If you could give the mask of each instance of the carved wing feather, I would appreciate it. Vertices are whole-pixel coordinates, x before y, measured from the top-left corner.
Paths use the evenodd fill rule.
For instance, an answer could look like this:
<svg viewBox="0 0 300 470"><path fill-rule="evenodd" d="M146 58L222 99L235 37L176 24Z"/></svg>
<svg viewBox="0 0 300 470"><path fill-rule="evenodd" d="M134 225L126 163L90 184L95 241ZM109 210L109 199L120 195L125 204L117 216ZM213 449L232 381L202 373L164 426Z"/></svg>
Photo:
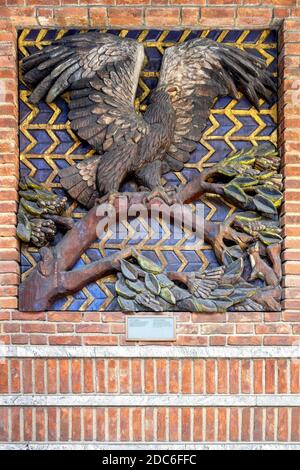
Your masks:
<svg viewBox="0 0 300 470"><path fill-rule="evenodd" d="M71 169L65 169L60 172L62 185L73 197L85 205L91 205L96 189L96 169L103 158L103 170L98 172L101 188L104 192L115 189L110 187L113 182L118 188L118 180L111 181L109 172L105 171L104 164L108 162L107 153L112 159L122 158L120 142L124 151L123 167L120 174L125 174L126 170L130 170L131 160L135 158L137 144L141 138L149 132L149 126L134 108L134 101L144 57L144 49L141 44L131 39L124 39L106 33L92 32L67 37L55 42L44 50L24 59L22 65L25 81L34 87L29 100L34 104L45 98L48 103L71 87L69 117L72 129L83 139L87 141L99 154L105 154L105 158L100 157L84 161L76 165ZM102 179L105 172L106 178Z"/></svg>
<svg viewBox="0 0 300 470"><path fill-rule="evenodd" d="M264 61L236 48L205 39L195 39L166 49L163 59L158 88L173 91L177 88L177 93L172 102L176 112L176 127L173 142L165 156L164 171L173 170L177 171L183 168L183 163L189 160L191 152L196 148L196 144L200 139L206 126L208 117L215 98L229 94L238 99L238 90L242 92L254 106L259 107L259 96L267 100L276 89L272 76L267 72Z"/></svg>
<svg viewBox="0 0 300 470"><path fill-rule="evenodd" d="M35 104L45 97L47 103L71 87L71 97L69 117L72 129L98 151L105 151L112 145L114 136L131 132L134 139L138 139L140 132L145 134L147 126L140 115L134 110L134 101L141 69L143 64L144 50L142 44L130 39L121 39L117 36L104 33L92 32L84 34L79 34L60 39L40 52L23 59L22 66L25 81L35 87L28 101Z"/></svg>

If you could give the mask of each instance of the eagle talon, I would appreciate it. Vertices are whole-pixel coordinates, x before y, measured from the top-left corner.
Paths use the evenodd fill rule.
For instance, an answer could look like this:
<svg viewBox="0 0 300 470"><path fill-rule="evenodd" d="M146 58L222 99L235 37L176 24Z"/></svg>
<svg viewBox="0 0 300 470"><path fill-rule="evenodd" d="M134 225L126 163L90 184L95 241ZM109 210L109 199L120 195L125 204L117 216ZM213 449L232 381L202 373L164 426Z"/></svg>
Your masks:
<svg viewBox="0 0 300 470"><path fill-rule="evenodd" d="M173 204L177 202L176 196L177 192L177 191L175 187L166 187L158 186L152 190L145 198L145 202L148 203L152 200L156 198L159 198L163 200L166 204L171 206Z"/></svg>

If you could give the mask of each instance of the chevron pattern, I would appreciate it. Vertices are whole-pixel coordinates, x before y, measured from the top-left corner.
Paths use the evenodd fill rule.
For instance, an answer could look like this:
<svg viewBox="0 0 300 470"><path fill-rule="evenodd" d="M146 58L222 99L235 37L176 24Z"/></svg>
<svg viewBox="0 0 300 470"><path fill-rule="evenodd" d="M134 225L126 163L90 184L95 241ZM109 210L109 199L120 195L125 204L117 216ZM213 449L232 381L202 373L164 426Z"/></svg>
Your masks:
<svg viewBox="0 0 300 470"><path fill-rule="evenodd" d="M58 193L62 192L57 174L59 169L92 155L94 151L86 144L81 142L71 130L67 117L68 93L49 105L42 103L35 107L28 103L29 92L20 75L19 86L20 114L20 166L22 175L31 175ZM240 99L222 98L216 102L205 133L196 150L182 172L167 174L165 180L176 184L185 183L205 168L222 159L233 151L266 141L277 142L277 107L276 96L271 104L261 101L261 111L257 112L241 94ZM123 240L117 239L112 228L85 252L75 267L78 267L112 253L128 244L134 245L146 255L175 271L193 271L206 266L216 266L217 262L210 247L205 245L187 230L183 232L180 240L175 240L173 227L159 220L154 221L151 232L147 231L144 219L138 218L139 236L133 239L133 228L127 223L123 223L128 235ZM277 31L267 30L236 30L168 31L114 30L108 32L134 38L144 43L146 50L146 65L140 81L136 102L136 107L142 110L146 108L148 95L157 82L162 57L165 49L173 44L197 37L206 37L247 50L252 53L265 59L272 73L277 74ZM86 287L80 292L55 302L52 310L87 311L96 311L119 310L114 293L114 277L110 276ZM77 30L23 29L19 35L19 50L20 58L40 49L55 39L78 32ZM235 207L218 196L205 195L202 199L206 220L222 221L235 211ZM23 245L22 250L22 272L24 277L35 265L39 256L36 250ZM70 199L68 211L76 218L81 218L85 211Z"/></svg>

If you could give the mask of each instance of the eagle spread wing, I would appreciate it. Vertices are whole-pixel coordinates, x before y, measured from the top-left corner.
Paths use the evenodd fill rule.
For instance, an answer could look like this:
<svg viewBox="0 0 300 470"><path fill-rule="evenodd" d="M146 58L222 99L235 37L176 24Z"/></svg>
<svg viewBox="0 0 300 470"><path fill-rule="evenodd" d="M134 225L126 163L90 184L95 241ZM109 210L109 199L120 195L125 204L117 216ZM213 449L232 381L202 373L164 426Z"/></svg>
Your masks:
<svg viewBox="0 0 300 470"><path fill-rule="evenodd" d="M166 153L162 171L167 172L171 170L180 171L185 163L190 159L190 152L194 151L205 129L212 105L216 97L230 95L238 99L238 91L242 92L255 107L259 107L259 96L268 100L276 88L273 78L267 70L264 61L244 51L206 39L195 39L166 49L163 58L158 88L167 90L173 94L173 106L176 112L176 126L172 144Z"/></svg>
<svg viewBox="0 0 300 470"><path fill-rule="evenodd" d="M144 47L139 43L130 39L124 39L105 33L91 32L62 38L41 51L23 59L22 66L25 81L34 88L29 99L34 105L45 97L47 103L52 101L59 95L71 87L70 110L68 116L73 130L103 156L96 155L60 171L62 185L72 197L88 207L92 206L98 191L105 192L118 189L119 183L124 177L136 155L137 145L142 136L148 133L148 125L134 109L134 101L144 57Z"/></svg>
<svg viewBox="0 0 300 470"><path fill-rule="evenodd" d="M155 181L159 180L161 172L180 171L201 138L215 98L229 94L236 97L239 89L258 108L260 97L267 99L276 88L271 75L266 70L264 61L237 49L207 39L195 39L165 50L157 91L163 93L165 98L163 103L157 100L150 104L144 119L134 108L134 100L144 57L143 45L131 39L124 39L105 33L91 32L67 37L55 42L44 50L24 59L22 64L25 81L35 87L30 97L31 103L36 103L45 97L50 102L70 87L71 95L69 118L74 131L96 149L99 154L60 171L61 183L71 196L87 207L91 207L98 193L117 191L121 182L128 173L143 169L154 160L163 160L162 165L157 165ZM171 106L172 126L167 129L168 125L164 120L162 111L165 106ZM150 172L144 171L153 178L153 165Z"/></svg>

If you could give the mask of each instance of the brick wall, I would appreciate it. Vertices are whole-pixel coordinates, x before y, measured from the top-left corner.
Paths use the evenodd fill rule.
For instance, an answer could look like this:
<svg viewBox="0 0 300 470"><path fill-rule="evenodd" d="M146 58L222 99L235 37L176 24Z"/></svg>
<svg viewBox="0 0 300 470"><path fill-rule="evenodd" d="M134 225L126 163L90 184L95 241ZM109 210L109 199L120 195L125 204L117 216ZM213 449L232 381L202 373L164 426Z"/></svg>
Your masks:
<svg viewBox="0 0 300 470"><path fill-rule="evenodd" d="M51 359L13 358L2 362L0 369L1 376L0 391L5 407L0 408L0 441L15 442L29 441L33 444L48 442L142 442L164 441L177 442L289 442L300 442L300 408L292 404L298 403L297 396L300 392L298 359L243 359L233 358L229 359L149 358L143 359L95 358Z"/></svg>
<svg viewBox="0 0 300 470"><path fill-rule="evenodd" d="M298 88L300 75L300 0L294 0L196 0L184 1L168 0L117 0L0 0L0 297L0 353L16 358L1 362L0 389L1 396L0 439L5 442L44 441L137 441L272 442L299 442L299 405L295 390L299 390L299 362L292 363L288 356L290 350L294 353L300 339L300 199L298 185L300 170L300 109ZM180 388L177 392L183 400L185 393L191 394L191 404L172 406L171 393L167 378L176 362L172 347L164 364L142 359L143 374L139 407L125 400L114 407L93 404L99 393L106 395L110 385L102 393L95 388L97 359L87 363L92 378L83 370L80 380L89 388L90 399L83 405L80 401L81 395L70 389L72 402L63 402L61 397L72 382L71 372L77 376L79 364L83 364L88 348L107 345L120 347L112 374L107 360L106 379L119 384L107 397L125 395L129 363L134 373L133 360L121 359L124 346L124 315L100 313L66 313L53 312L34 314L17 312L17 292L19 280L19 246L15 236L18 175L16 28L21 27L129 27L207 28L219 26L223 28L246 28L278 27L280 34L279 144L282 152L285 181L285 200L282 212L285 239L283 248L284 294L281 313L220 314L208 315L178 314L178 346L207 346L192 354L211 357L204 362L206 386L197 392L192 384L195 379L195 360L179 361L180 377L189 393ZM253 353L260 351L265 376L261 402L255 385L254 372L259 363L251 359L251 350L245 363L241 359L247 346L253 346ZM55 362L57 382L51 407L33 399L39 394L46 402L51 390L43 389L43 375L49 387L46 368L50 360ZM153 394L161 399L143 402L154 370L162 366L166 371L165 380L159 375ZM55 346L64 345L66 355L72 355L74 350L66 350L70 345L82 348L78 359L53 359ZM41 389L26 392L32 394L32 400L20 401L37 369L38 380L32 382ZM225 350L228 357L222 366L214 357L215 346ZM219 379L219 366L226 367L227 390ZM19 380L18 365L26 379L19 391L14 389ZM33 359L41 350L33 345L41 345L49 359ZM232 371L232 361L237 361L241 384ZM205 401L214 386L218 390L214 401ZM133 377L130 386L139 384L139 378ZM264 354L274 357L269 364L264 358ZM240 353L232 352L235 346L241 346ZM232 399L227 403L223 396L224 392ZM280 386L285 390L279 402ZM290 379L285 385L284 370ZM32 351L28 364L26 357ZM25 345L21 351L17 345Z"/></svg>

